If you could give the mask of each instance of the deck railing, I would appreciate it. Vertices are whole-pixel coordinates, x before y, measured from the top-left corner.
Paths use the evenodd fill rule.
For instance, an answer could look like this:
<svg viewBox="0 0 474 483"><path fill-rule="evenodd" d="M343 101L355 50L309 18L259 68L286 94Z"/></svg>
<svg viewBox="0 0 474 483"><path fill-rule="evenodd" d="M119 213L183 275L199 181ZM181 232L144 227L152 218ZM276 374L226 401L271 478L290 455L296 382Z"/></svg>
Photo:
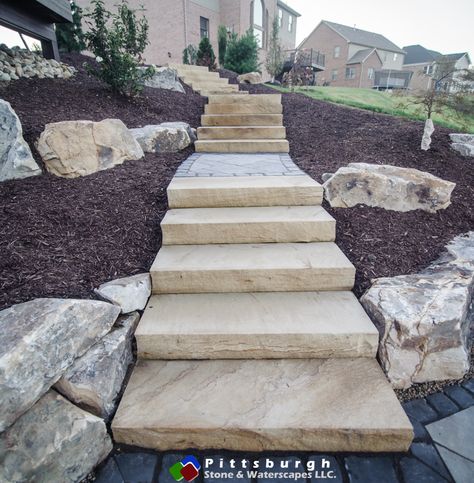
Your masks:
<svg viewBox="0 0 474 483"><path fill-rule="evenodd" d="M296 63L303 67L309 67L314 68L319 70L323 70L325 66L325 55L313 49L295 49L285 51L285 63L291 66L295 65Z"/></svg>

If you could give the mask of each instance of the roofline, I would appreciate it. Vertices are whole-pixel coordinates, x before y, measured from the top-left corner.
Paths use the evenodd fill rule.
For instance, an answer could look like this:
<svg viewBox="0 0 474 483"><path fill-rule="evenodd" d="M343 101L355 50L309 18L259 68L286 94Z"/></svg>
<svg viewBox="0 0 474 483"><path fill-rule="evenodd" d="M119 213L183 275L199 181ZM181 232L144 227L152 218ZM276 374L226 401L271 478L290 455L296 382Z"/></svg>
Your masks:
<svg viewBox="0 0 474 483"><path fill-rule="evenodd" d="M373 48L390 52L405 55L408 53L398 48L397 50L384 48L375 47L372 45L368 45L356 42L350 41L348 41L348 43L356 45L358 45L369 48Z"/></svg>
<svg viewBox="0 0 474 483"><path fill-rule="evenodd" d="M358 62L347 62L346 65L350 65L361 64L363 63L375 52L381 63L383 64L383 62L378 52L378 49L374 47L366 56L365 58Z"/></svg>
<svg viewBox="0 0 474 483"><path fill-rule="evenodd" d="M301 17L301 14L286 4L282 1L281 0L277 0L277 5L282 8L284 9L296 17Z"/></svg>
<svg viewBox="0 0 474 483"><path fill-rule="evenodd" d="M313 34L323 23L329 28L335 32L338 35L348 41L346 38L329 25L328 26L328 21L322 20L316 25L316 26L310 34L301 42L297 48L300 49L302 46Z"/></svg>
<svg viewBox="0 0 474 483"><path fill-rule="evenodd" d="M432 60L432 61L419 62L415 63L404 63L403 66L416 66L430 64L430 65L436 63L436 60Z"/></svg>

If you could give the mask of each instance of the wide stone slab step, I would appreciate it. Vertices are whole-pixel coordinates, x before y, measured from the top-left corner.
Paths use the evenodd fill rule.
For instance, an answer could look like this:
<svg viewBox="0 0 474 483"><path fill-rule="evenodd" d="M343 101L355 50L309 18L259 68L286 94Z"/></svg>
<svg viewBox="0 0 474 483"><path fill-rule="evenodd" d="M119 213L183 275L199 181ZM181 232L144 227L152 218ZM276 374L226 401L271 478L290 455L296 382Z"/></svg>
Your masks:
<svg viewBox="0 0 474 483"><path fill-rule="evenodd" d="M174 177L167 189L168 203L170 208L247 207L282 206L298 206L321 205L323 194L323 187L307 175L302 176L261 176L199 177Z"/></svg>
<svg viewBox="0 0 474 483"><path fill-rule="evenodd" d="M408 450L413 437L413 429L376 360L367 358L346 359L170 361L140 361L133 373L112 425L114 437L117 442L162 451L192 448L201 449L223 449L243 451L265 451L276 450L289 451L354 452L403 452Z"/></svg>
<svg viewBox="0 0 474 483"><path fill-rule="evenodd" d="M195 152L222 153L289 153L289 144L287 140L263 139L241 139L237 140L200 140L195 142Z"/></svg>
<svg viewBox="0 0 474 483"><path fill-rule="evenodd" d="M335 241L335 219L320 206L295 206L277 207L216 208L173 209L168 211L161 223L163 245L212 244L241 243L275 243Z"/></svg>
<svg viewBox="0 0 474 483"><path fill-rule="evenodd" d="M229 95L236 96L241 98L245 98L249 95L248 91L233 91L223 92L221 89L217 90L210 90L204 89L199 92L200 95L204 97L208 97L215 95L220 95L220 96L224 95Z"/></svg>
<svg viewBox="0 0 474 483"><path fill-rule="evenodd" d="M282 98L280 94L252 94L247 97L243 99L235 95L226 96L220 95L214 95L209 97L209 104L217 104L244 103L273 104L277 104L281 105ZM239 91L242 92L249 92L247 91Z"/></svg>
<svg viewBox="0 0 474 483"><path fill-rule="evenodd" d="M351 290L354 284L355 268L335 243L327 242L316 243L240 244L206 245L188 245L162 246L150 270L152 280L153 294L170 293L270 292Z"/></svg>
<svg viewBox="0 0 474 483"><path fill-rule="evenodd" d="M347 292L313 292L214 294L152 295L135 335L137 340L138 357L150 359L246 359L295 358L375 357L378 345L379 333L353 294Z"/></svg>
<svg viewBox="0 0 474 483"><path fill-rule="evenodd" d="M168 63L167 66L176 70L179 72L183 71L184 72L197 72L209 72L209 68L205 66L201 66L184 64L172 63Z"/></svg>
<svg viewBox="0 0 474 483"><path fill-rule="evenodd" d="M277 103L261 103L254 102L250 103L240 103L218 104L205 104L205 114L280 114L284 111L282 105Z"/></svg>
<svg viewBox="0 0 474 483"><path fill-rule="evenodd" d="M220 115L201 115L201 122L202 126L282 126L283 122L283 115L279 114L224 114Z"/></svg>
<svg viewBox="0 0 474 483"><path fill-rule="evenodd" d="M199 127L197 131L199 141L200 140L238 140L251 139L264 140L273 139L286 140L286 128L279 126L258 126L250 127L220 126L218 127Z"/></svg>
<svg viewBox="0 0 474 483"><path fill-rule="evenodd" d="M228 84L228 79L221 78L217 72L193 71L185 71L177 75L186 82L186 80L193 81L202 81L200 80L209 81L215 81L219 79L226 80Z"/></svg>

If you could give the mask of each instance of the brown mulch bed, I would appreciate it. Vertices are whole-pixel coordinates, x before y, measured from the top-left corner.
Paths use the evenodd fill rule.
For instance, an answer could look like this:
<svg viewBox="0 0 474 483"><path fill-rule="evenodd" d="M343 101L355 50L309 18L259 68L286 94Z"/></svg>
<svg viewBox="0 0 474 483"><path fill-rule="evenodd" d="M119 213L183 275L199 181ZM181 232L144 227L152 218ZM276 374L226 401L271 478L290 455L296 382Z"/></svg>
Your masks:
<svg viewBox="0 0 474 483"><path fill-rule="evenodd" d="M94 287L107 280L148 271L161 243L159 224L167 209L166 188L179 164L193 152L191 148L177 154L147 155L143 160L129 161L120 166L82 178L65 179L48 175L0 183L0 309L38 297L67 297L90 298ZM62 60L79 68L78 74L73 80L21 79L0 90L0 97L10 102L20 118L26 139L29 143L36 159L41 161L33 145L47 122L82 119L98 121L107 118L120 118L129 128L169 121L185 121L195 127L199 125L205 99L188 89L186 95L159 89L146 89L142 97L132 100L111 94L103 84L88 76L81 66L85 57L64 55Z"/></svg>
<svg viewBox="0 0 474 483"><path fill-rule="evenodd" d="M174 155L147 155L145 160L128 162L121 166L79 179L69 180L47 175L23 180L4 182L0 186L0 308L41 296L76 297L91 297L93 288L107 280L148 270L160 246L159 223L167 208L165 189L177 167L192 151L188 150ZM328 209L337 220L338 244L358 269L355 293L359 296L370 285L370 278L417 272L436 259L451 238L474 228L474 174L470 162L450 149L447 129L437 128L431 151L423 152L419 149L422 127L420 123L317 101L298 94L285 94L283 98L285 119L292 156L298 165L320 182L322 173L331 172L351 162L379 163L418 168L457 183L450 208L434 214L420 212L400 213L360 206L352 209ZM23 79L0 89L0 97L10 102L22 121L26 139L32 147L46 123L62 120L120 118L131 128L168 121L185 121L197 128L205 100L189 90L184 94L156 89L146 89L141 99L131 100L113 95L99 82L89 77L81 67L84 56L64 56L63 60L80 68L73 80ZM244 86L251 92L276 92L265 86ZM235 74L226 72L225 76L235 83Z"/></svg>

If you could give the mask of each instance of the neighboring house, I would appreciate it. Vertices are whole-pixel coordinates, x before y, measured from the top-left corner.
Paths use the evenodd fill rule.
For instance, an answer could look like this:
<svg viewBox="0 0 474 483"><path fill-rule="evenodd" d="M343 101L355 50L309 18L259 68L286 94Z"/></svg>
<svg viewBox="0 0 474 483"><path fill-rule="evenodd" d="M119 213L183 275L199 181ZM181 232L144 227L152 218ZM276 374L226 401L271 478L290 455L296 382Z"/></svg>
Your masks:
<svg viewBox="0 0 474 483"><path fill-rule="evenodd" d="M404 87L408 84L405 78L410 76L409 72L404 75L403 86L399 83L400 75L394 75L392 71L402 71L405 53L403 50L385 37L379 34L323 20L318 25L310 35L300 44L299 49L313 49L325 55L325 72L319 75L317 84L328 84L334 86L371 88L379 86L383 88Z"/></svg>
<svg viewBox="0 0 474 483"><path fill-rule="evenodd" d="M409 89L414 90L426 90L433 87L433 82L438 82L437 88L448 91L454 91L459 88L462 73L470 67L470 59L467 52L443 55L441 53L427 49L419 45L411 45L403 48L407 53L403 69L412 71L413 75L410 82Z"/></svg>
<svg viewBox="0 0 474 483"><path fill-rule="evenodd" d="M278 17L280 24L280 36L284 50L295 48L296 40L297 18L301 15L279 0L129 0L129 5L133 8L145 7L150 28L149 37L150 43L145 52L146 62L163 65L169 62L178 63L182 61L182 53L185 47L191 44L197 46L204 36L209 37L217 56L217 33L219 25L227 26L229 32L234 32L241 35L251 28L259 40L261 49L260 54L260 61L264 61L269 42L273 18ZM90 0L75 0L84 9L90 6ZM105 0L106 7L111 11L117 0Z"/></svg>
<svg viewBox="0 0 474 483"><path fill-rule="evenodd" d="M0 0L0 25L37 39L41 42L44 57L59 60L59 53L55 31L54 27L54 23L66 23L72 21L72 17L71 8L69 0Z"/></svg>

